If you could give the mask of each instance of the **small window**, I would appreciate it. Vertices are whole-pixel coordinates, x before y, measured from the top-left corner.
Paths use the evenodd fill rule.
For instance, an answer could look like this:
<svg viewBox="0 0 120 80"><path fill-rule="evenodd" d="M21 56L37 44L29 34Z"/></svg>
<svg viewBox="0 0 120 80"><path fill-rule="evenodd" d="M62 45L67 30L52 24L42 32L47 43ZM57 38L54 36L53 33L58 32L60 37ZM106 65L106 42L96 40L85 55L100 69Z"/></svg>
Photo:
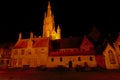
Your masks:
<svg viewBox="0 0 120 80"><path fill-rule="evenodd" d="M14 53L14 55L17 55L18 54L18 50L15 50Z"/></svg>
<svg viewBox="0 0 120 80"><path fill-rule="evenodd" d="M31 51L29 51L28 54L31 55Z"/></svg>
<svg viewBox="0 0 120 80"><path fill-rule="evenodd" d="M61 57L60 60L61 63L63 61Z"/></svg>
<svg viewBox="0 0 120 80"><path fill-rule="evenodd" d="M45 50L43 48L40 50Z"/></svg>
<svg viewBox="0 0 120 80"><path fill-rule="evenodd" d="M51 58L51 61L54 62L54 58Z"/></svg>
<svg viewBox="0 0 120 80"><path fill-rule="evenodd" d="M93 61L93 59L94 58L90 57L90 61Z"/></svg>
<svg viewBox="0 0 120 80"><path fill-rule="evenodd" d="M24 55L24 50L21 50L21 54Z"/></svg>
<svg viewBox="0 0 120 80"><path fill-rule="evenodd" d="M81 59L82 58L78 57L78 61L81 61Z"/></svg>

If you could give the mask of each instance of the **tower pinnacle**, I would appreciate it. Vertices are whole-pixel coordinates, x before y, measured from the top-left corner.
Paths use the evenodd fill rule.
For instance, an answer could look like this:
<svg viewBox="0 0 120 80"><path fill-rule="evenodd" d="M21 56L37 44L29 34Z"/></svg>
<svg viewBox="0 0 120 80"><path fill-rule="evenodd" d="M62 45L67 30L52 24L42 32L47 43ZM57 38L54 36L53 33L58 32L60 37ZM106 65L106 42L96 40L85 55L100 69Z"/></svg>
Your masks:
<svg viewBox="0 0 120 80"><path fill-rule="evenodd" d="M52 13L51 8L50 1L48 1L47 12L46 11L44 15L43 28L43 37L49 37L53 40L56 39L60 39L60 37L57 37L60 36L60 29L59 26L57 31L56 33L55 28L54 15ZM58 34L59 34L59 35L58 35Z"/></svg>

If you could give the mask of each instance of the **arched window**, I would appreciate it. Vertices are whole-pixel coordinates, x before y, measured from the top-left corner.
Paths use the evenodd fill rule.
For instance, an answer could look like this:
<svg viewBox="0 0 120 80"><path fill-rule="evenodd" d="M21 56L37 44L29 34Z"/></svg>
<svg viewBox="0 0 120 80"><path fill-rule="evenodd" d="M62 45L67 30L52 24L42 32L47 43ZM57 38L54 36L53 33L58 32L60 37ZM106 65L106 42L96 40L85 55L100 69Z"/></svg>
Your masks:
<svg viewBox="0 0 120 80"><path fill-rule="evenodd" d="M115 58L115 57L112 50L110 50L108 51L109 59L111 64L115 64L116 63Z"/></svg>

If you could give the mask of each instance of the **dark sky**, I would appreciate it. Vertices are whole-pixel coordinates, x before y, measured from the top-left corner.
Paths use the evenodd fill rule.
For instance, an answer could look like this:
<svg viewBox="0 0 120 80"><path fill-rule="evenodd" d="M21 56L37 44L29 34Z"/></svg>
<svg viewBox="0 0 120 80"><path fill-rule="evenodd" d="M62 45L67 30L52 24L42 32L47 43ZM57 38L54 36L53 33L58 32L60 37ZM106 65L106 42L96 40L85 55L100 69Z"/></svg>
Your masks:
<svg viewBox="0 0 120 80"><path fill-rule="evenodd" d="M54 15L55 19L55 24L57 25L58 23L61 27L62 35L62 37L75 36L79 36L83 34L87 34L91 28L91 27L96 26L101 33L103 34L112 33L110 34L115 34L119 32L120 20L120 14L119 10L120 6L119 6L118 2L90 2L92 1L86 2L82 2L78 0L70 0L72 1L64 0L51 0L51 3L52 11ZM15 1L17 2L7 1L1 2L0 7L0 43L5 42L12 42L17 41L18 36L19 32L22 32L23 34L23 38L28 38L29 36L30 31L34 32L34 34L38 36L41 35L42 35L43 19L44 12L46 11L47 4L47 0L39 0L39 2L34 2L34 0L32 0L28 2L22 1Z"/></svg>

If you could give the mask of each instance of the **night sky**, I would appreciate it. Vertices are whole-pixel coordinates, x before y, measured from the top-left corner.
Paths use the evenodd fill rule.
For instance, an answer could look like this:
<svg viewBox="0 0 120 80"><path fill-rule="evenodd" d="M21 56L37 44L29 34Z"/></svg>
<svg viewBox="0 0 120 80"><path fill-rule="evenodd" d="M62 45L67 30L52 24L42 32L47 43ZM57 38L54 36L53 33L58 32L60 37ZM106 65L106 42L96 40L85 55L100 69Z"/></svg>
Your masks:
<svg viewBox="0 0 120 80"><path fill-rule="evenodd" d="M82 2L78 0L75 1L75 0L70 1L66 0L51 0L51 5L55 20L55 25L56 25L60 24L62 37L76 36L80 36L84 34L88 34L90 30L93 26L96 26L101 33L102 34L106 34L110 33L113 35L117 34L120 30L119 28L120 26L120 19L119 4L116 2L90 2L92 1L86 2ZM40 0L37 2L35 2L32 0L28 2L22 1L18 1L14 2L8 1L1 2L0 9L0 43L5 42L16 42L18 38L19 32L22 32L23 34L23 38L29 38L29 34L32 30L36 36L42 35L43 19L44 12L46 11L47 3L48 0Z"/></svg>

